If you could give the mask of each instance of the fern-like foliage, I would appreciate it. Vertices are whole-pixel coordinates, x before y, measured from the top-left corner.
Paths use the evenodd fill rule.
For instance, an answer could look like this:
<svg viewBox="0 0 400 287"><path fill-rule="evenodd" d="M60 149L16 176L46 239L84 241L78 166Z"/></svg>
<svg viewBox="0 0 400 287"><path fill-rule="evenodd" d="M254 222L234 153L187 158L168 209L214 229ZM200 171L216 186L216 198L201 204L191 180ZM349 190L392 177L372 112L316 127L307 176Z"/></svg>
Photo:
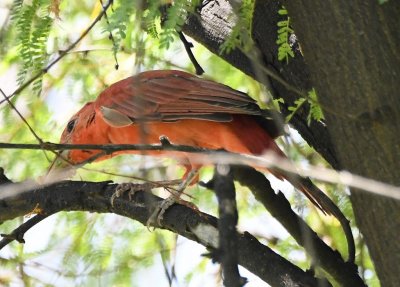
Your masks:
<svg viewBox="0 0 400 287"><path fill-rule="evenodd" d="M155 38L159 38L159 32L161 28L160 24L161 20L161 2L158 0L149 0L148 3L148 8L144 11L143 18L144 28L147 33L152 37Z"/></svg>
<svg viewBox="0 0 400 287"><path fill-rule="evenodd" d="M313 88L312 90L308 92L308 101L310 105L310 111L307 119L308 121L309 126L310 124L312 119L318 121L320 121L324 119L323 111L322 111L321 107L318 102L317 95L315 89Z"/></svg>
<svg viewBox="0 0 400 287"><path fill-rule="evenodd" d="M252 23L254 8L255 0L243 0L237 12L237 21L230 35L220 47L220 53L230 53L234 48L239 48L245 51L249 51L252 46L252 36L251 38L252 30Z"/></svg>
<svg viewBox="0 0 400 287"><path fill-rule="evenodd" d="M11 20L13 20L17 17L18 13L18 12L21 8L23 4L23 0L14 0L11 7L10 12Z"/></svg>
<svg viewBox="0 0 400 287"><path fill-rule="evenodd" d="M189 14L194 12L196 8L200 5L200 0L176 0L171 3L169 1L161 0L148 0L147 8L144 12L143 22L144 22L146 32L154 38L158 38L160 43L160 47L168 49L171 43L175 40L177 32L180 32Z"/></svg>
<svg viewBox="0 0 400 287"><path fill-rule="evenodd" d="M49 15L49 8L50 0L32 0L31 5L23 4L23 1L17 0L13 2L12 11L12 20L16 22L17 32L17 42L19 46L19 53L21 61L21 65L17 79L19 84L22 84L25 80L27 75L32 75L37 73L44 68L48 57L46 50L47 41L53 20ZM33 87L34 92L40 93L42 85L42 78L40 78L34 82Z"/></svg>
<svg viewBox="0 0 400 287"><path fill-rule="evenodd" d="M307 121L308 125L310 125L312 120L320 121L324 119L324 116L321 108L319 104L318 103L317 95L315 89L313 88L312 90L308 92L307 98L301 98L297 99L294 103L294 106L289 107L288 110L292 112L286 117L286 122L289 122L297 111L302 107L304 103L308 103L309 105L309 112L307 116Z"/></svg>
<svg viewBox="0 0 400 287"><path fill-rule="evenodd" d="M278 37L276 43L279 45L278 50L278 60L281 61L286 60L287 64L289 61L289 57L294 57L294 53L289 43L289 36L294 32L290 27L290 17L288 17L288 13L285 7L283 5L282 8L278 10L279 15L283 16L287 16L286 20L279 21L277 24L278 27L277 36Z"/></svg>
<svg viewBox="0 0 400 287"><path fill-rule="evenodd" d="M288 107L288 110L292 112L286 117L286 122L290 122L290 121L294 115L302 106L306 101L306 99L304 98L299 98L294 102L294 106L292 106Z"/></svg>
<svg viewBox="0 0 400 287"><path fill-rule="evenodd" d="M120 49L121 45L121 41L126 38L126 30L132 14L135 7L135 2L137 1L131 0L119 0L116 7L114 6L113 12L108 18L107 24L103 31L104 32L108 32L112 37L113 46L112 49L115 60L117 60L117 54Z"/></svg>
<svg viewBox="0 0 400 287"><path fill-rule="evenodd" d="M165 19L161 25L162 29L160 36L160 48L169 48L170 44L174 41L174 37L177 31L181 31L181 29L184 24L189 13L192 13L199 4L199 0L176 0L167 9Z"/></svg>

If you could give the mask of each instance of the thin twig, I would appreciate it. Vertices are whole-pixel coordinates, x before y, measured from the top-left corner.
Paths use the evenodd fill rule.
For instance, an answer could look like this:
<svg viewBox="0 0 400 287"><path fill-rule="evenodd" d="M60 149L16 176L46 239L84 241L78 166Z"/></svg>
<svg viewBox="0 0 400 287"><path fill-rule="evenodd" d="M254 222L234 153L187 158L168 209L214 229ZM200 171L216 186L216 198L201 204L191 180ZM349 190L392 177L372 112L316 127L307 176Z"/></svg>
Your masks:
<svg viewBox="0 0 400 287"><path fill-rule="evenodd" d="M191 48L193 48L193 44L190 42L188 42L184 35L182 31L179 31L178 33L179 37L182 42L189 57L194 66L196 71L196 75L201 75L205 72L197 61L192 52Z"/></svg>
<svg viewBox="0 0 400 287"><path fill-rule="evenodd" d="M167 150L176 151L197 153L208 152L213 151L222 153L223 151L219 150L215 150L191 146L185 145L173 145L167 146L160 144L155 145L149 144L107 144L103 145L99 144L59 144L48 142L44 142L43 145L37 144L26 144L20 143L16 144L12 143L6 143L0 142L0 149L19 149L38 150L42 149L51 151L74 150L101 150L110 153L118 151L128 150L141 151L158 151Z"/></svg>
<svg viewBox="0 0 400 287"><path fill-rule="evenodd" d="M116 46L116 43L113 35L111 29L109 32L109 38L112 42L114 47ZM113 52L114 59L116 63L115 65L115 69L118 70L119 66L118 60L117 57L116 52ZM110 23L106 12L105 10L104 13L105 18L108 26L110 27ZM106 8L105 7L102 0L100 0L101 5L104 11L104 9Z"/></svg>
<svg viewBox="0 0 400 287"><path fill-rule="evenodd" d="M103 6L103 9L88 28L84 31L78 39L69 46L66 50L60 51L60 55L53 61L35 75L33 76L27 81L18 88L9 96L7 96L7 99L10 99L15 96L22 92L23 90L33 82L44 74L48 72L48 70L63 58L70 51L84 38L86 37L86 36L96 24L101 19L113 2L113 0L109 0L105 6ZM1 104L7 100L1 100L0 103Z"/></svg>
<svg viewBox="0 0 400 287"><path fill-rule="evenodd" d="M205 156L201 158L197 156L196 163L210 164L210 163L233 164L249 165L261 168L276 169L283 172L296 174L305 177L309 177L323 182L339 184L354 188L357 191L361 190L379 195L388 197L400 200L400 187L389 184L351 173L347 171L337 171L327 168L310 166L306 168L293 164L290 160L277 156L272 153L267 153L259 156L247 155L223 151L183 145L169 145L171 146L145 144L97 145L92 145L84 144L80 145L62 144L57 144L46 142L41 145L37 144L24 144L0 143L0 149L22 149L39 150L41 149L53 151L68 150L96 150L103 151L90 160L92 161L98 158L98 157L118 151L176 151L180 152L200 154Z"/></svg>
<svg viewBox="0 0 400 287"><path fill-rule="evenodd" d="M19 242L20 243L25 243L24 236L27 231L35 225L42 221L44 219L51 215L50 213L42 214L40 213L29 219L29 220L22 224L14 230L9 234L2 234L0 235L4 238L0 241L0 250L7 245L15 240Z"/></svg>
<svg viewBox="0 0 400 287"><path fill-rule="evenodd" d="M34 137L36 138L40 145L44 144L43 143L43 141L37 134L27 121L24 116L20 113L16 107L10 100L6 95L2 89L0 87L0 91L5 99L11 107L17 114L24 123L28 128ZM44 156L45 156L47 160L49 160L48 155L42 149Z"/></svg>
<svg viewBox="0 0 400 287"><path fill-rule="evenodd" d="M18 110L15 106L6 95L0 87L0 92L1 92L5 99L11 107L18 115L28 128L30 131L40 144L44 143L43 142L43 141L36 133L24 117Z"/></svg>

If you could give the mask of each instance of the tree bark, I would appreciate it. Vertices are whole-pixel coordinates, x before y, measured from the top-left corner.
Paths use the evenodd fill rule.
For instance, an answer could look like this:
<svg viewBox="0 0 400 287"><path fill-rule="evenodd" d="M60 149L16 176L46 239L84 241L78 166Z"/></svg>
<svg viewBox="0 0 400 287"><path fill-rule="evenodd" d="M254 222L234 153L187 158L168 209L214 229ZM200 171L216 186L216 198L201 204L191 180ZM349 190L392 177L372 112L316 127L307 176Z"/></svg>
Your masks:
<svg viewBox="0 0 400 287"><path fill-rule="evenodd" d="M292 18L295 31L300 40L304 56L312 72L312 79L317 91L339 159L344 168L354 173L396 185L400 185L398 173L400 166L400 139L398 135L400 128L400 59L398 51L400 44L400 1L390 1L380 6L377 1L365 1L361 0L349 1L287 1L286 5ZM398 286L400 279L399 267L400 261L400 202L392 199L352 190L351 199L358 226L364 236L381 282L382 286Z"/></svg>

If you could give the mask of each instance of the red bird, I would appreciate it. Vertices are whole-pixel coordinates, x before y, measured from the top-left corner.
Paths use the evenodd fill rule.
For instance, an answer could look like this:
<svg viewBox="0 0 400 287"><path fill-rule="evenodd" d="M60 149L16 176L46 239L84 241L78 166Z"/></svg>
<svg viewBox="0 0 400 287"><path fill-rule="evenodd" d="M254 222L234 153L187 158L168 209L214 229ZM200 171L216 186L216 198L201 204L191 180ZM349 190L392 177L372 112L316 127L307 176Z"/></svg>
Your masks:
<svg viewBox="0 0 400 287"><path fill-rule="evenodd" d="M172 144L186 145L214 149L223 149L233 152L256 155L268 150L272 150L279 154L285 156L273 140L277 135L277 130L273 122L262 117L267 112L260 109L252 98L245 94L218 83L200 78L182 71L166 70L144 72L136 76L125 79L112 85L100 94L96 101L87 103L84 107L71 118L61 137L61 143L82 144L137 144L141 143L152 144L160 144L160 136L165 136ZM79 150L71 150L66 157L73 163L83 162L93 156L97 151ZM198 165L190 162L190 154L184 154L187 161L185 165L188 169ZM157 152L151 151L147 154L170 154L171 152ZM122 150L108 157L127 152ZM128 153L139 153L133 150ZM107 158L103 156L100 160Z"/></svg>
<svg viewBox="0 0 400 287"><path fill-rule="evenodd" d="M218 83L200 78L185 72L172 70L157 70L142 73L115 83L102 92L94 102L89 102L70 119L61 137L61 143L78 144L160 144L160 136L165 136L173 144L215 149L222 149L232 152L253 155L259 155L266 151L273 151L279 156L287 158L273 140L280 134L273 121L265 118L268 112L259 108L255 101L245 94ZM333 202L321 191L307 179L302 178L294 180L275 171L274 175L281 179L285 178L301 191L321 210L336 217L341 222L349 242L352 237L348 221ZM193 168L200 166L192 161L193 157L190 153L180 153L168 151L149 151L145 154L177 157L187 170L186 175ZM89 159L100 152L95 150L72 150L62 152L71 163L77 164ZM116 155L126 153L140 153L137 151L121 151L102 156L96 160L103 160Z"/></svg>

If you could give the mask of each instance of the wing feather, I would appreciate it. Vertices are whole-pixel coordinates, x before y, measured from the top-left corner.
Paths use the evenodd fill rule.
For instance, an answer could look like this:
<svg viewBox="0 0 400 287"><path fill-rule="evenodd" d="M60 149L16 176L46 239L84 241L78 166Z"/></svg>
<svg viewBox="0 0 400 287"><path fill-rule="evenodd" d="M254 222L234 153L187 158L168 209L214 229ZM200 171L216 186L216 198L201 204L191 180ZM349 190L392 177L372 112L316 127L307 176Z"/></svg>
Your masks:
<svg viewBox="0 0 400 287"><path fill-rule="evenodd" d="M263 111L258 106L254 100L244 93L235 90L225 85L197 77L186 72L170 70L160 70L144 72L116 83L112 85L101 94L96 101L96 109L103 107L116 110L117 112L126 116L134 121L137 120L154 120L175 121L181 119L199 119L215 121L230 121L232 114L262 115Z"/></svg>

